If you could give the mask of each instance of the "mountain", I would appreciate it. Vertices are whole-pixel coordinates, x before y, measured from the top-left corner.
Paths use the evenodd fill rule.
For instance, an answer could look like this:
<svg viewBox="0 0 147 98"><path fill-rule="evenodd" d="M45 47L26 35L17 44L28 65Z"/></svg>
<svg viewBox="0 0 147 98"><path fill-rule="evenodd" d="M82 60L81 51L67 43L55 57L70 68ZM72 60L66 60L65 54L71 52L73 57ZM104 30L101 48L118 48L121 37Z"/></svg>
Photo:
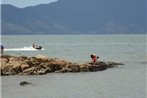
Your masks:
<svg viewBox="0 0 147 98"><path fill-rule="evenodd" d="M2 34L20 34L18 35L25 34L78 34L139 34L146 33L146 27L147 29L146 22L146 6L145 8L146 3L145 0L58 0L57 2L53 2L48 4L41 4L36 6L32 6L24 8L18 8L14 6L10 5L2 4L1 7L1 22Z"/></svg>

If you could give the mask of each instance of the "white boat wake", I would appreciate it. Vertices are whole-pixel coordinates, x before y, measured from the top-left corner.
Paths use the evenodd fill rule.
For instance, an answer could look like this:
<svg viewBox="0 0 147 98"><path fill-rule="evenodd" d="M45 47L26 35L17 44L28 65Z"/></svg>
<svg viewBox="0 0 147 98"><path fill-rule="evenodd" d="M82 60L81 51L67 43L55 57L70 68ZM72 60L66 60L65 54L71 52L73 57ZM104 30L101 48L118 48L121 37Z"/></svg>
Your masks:
<svg viewBox="0 0 147 98"><path fill-rule="evenodd" d="M39 51L39 50L34 48L31 46L29 47L17 48L12 48L4 49L4 51ZM45 50L43 47L41 50Z"/></svg>

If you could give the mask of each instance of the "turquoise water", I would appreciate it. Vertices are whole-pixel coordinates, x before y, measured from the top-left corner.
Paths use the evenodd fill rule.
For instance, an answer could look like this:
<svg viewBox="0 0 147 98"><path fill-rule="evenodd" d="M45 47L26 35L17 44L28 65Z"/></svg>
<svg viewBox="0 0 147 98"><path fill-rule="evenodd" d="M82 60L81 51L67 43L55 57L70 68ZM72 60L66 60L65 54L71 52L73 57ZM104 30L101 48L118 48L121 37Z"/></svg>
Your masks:
<svg viewBox="0 0 147 98"><path fill-rule="evenodd" d="M14 55L19 55L34 56L38 54L46 55L50 57L65 59L74 62L82 63L85 62L90 61L90 53L94 53L100 56L100 60L107 61L117 61L126 64L115 68L106 70L101 72L74 73L66 73L62 74L60 73L56 74L54 73L41 76L9 76L1 78L2 82L2 98L62 98L146 98L146 72L147 58L146 43L146 39L147 35L34 35L12 36L8 35L6 36L2 36L2 40L4 45L6 49L5 54ZM33 43L40 44L45 49L41 51L27 50L26 47L29 48ZM24 87L20 87L18 82L25 80L32 82L34 84Z"/></svg>

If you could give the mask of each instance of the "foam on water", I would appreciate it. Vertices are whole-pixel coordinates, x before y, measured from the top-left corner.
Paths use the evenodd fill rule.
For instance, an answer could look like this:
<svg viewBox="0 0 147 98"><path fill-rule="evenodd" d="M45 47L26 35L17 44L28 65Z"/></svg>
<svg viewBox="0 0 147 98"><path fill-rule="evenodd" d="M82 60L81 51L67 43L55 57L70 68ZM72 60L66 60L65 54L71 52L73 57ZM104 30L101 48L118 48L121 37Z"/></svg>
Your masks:
<svg viewBox="0 0 147 98"><path fill-rule="evenodd" d="M22 48L10 48L3 50L6 51L37 51L39 50L35 49L31 46L28 47L26 46ZM43 50L44 50L44 48L40 49Z"/></svg>

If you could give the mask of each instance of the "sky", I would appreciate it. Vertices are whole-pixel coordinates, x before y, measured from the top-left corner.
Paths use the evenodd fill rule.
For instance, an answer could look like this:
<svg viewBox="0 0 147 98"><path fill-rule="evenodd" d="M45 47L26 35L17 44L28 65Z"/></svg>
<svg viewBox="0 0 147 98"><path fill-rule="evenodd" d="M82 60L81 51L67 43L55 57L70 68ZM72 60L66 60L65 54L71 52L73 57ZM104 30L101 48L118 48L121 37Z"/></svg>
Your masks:
<svg viewBox="0 0 147 98"><path fill-rule="evenodd" d="M51 2L58 1L56 0L1 0L1 4L10 4L20 8L23 8L28 6L32 6L40 4L47 4Z"/></svg>

